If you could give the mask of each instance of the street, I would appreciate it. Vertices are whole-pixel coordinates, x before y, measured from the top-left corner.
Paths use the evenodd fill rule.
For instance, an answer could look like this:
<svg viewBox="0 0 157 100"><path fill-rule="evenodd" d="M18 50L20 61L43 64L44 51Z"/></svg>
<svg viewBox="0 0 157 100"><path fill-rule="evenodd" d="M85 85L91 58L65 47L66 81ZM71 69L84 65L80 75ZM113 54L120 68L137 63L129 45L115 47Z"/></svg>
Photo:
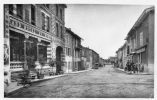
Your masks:
<svg viewBox="0 0 157 100"><path fill-rule="evenodd" d="M130 74L130 75L117 69L114 69L112 65L105 65L107 66L101 68L90 71L85 72L76 74L70 74L67 76L62 77L49 80L36 83L29 87L21 89L12 94L7 97L11 98L38 98L42 98L46 97L53 98L153 98L154 96L154 82L153 75L138 75Z"/></svg>

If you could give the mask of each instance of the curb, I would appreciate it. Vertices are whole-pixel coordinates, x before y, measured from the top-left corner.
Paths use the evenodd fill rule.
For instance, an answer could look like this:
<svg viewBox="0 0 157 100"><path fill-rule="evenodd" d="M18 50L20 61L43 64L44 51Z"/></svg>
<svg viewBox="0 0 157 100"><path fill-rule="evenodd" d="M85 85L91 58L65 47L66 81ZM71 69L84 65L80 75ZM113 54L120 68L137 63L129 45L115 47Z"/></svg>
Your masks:
<svg viewBox="0 0 157 100"><path fill-rule="evenodd" d="M75 74L82 73L83 72L92 71L94 69L89 69L91 70L86 70L73 72L64 74L63 75L59 75L52 77L44 79L34 80L30 82L34 83L41 82L47 80L53 79L61 77L70 75ZM7 95L3 97L6 97L6 99L8 94L9 96L10 95L15 92L21 89L26 88L22 86L8 93L7 94Z"/></svg>
<svg viewBox="0 0 157 100"><path fill-rule="evenodd" d="M34 80L30 82L33 83L34 83L43 81L53 79L65 76L69 75L67 74L62 74L64 75L59 75L52 77L44 79Z"/></svg>
<svg viewBox="0 0 157 100"><path fill-rule="evenodd" d="M126 71L123 70L125 69L115 68L118 70L123 72L127 74L134 75L152 75L154 74L144 73L130 73Z"/></svg>

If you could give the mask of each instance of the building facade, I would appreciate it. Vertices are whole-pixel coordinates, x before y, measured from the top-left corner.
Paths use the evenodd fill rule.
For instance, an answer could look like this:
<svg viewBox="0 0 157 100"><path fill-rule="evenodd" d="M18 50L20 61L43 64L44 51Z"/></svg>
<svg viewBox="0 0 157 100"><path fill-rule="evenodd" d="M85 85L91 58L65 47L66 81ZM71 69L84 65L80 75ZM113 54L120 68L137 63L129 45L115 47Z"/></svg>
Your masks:
<svg viewBox="0 0 157 100"><path fill-rule="evenodd" d="M85 47L81 46L81 68L79 69L83 70L87 69L87 49Z"/></svg>
<svg viewBox="0 0 157 100"><path fill-rule="evenodd" d="M125 42L123 46L122 46L116 51L117 55L117 63L118 63L117 67L124 69L126 67L127 59L127 51L126 44Z"/></svg>
<svg viewBox="0 0 157 100"><path fill-rule="evenodd" d="M95 65L95 64L99 64L99 54L93 50L92 51L92 67L96 66Z"/></svg>
<svg viewBox="0 0 157 100"><path fill-rule="evenodd" d="M144 66L143 71L144 72L150 73L154 73L154 7L150 7L150 8L145 9L139 18L133 26L129 32L126 38L127 44L127 54L128 59L130 59L135 63L139 63Z"/></svg>
<svg viewBox="0 0 157 100"><path fill-rule="evenodd" d="M63 4L58 5L52 4L5 4L4 7L4 20L5 18L4 25L4 68L5 78L10 84L13 72L18 72L26 70L34 70L36 66L32 63L39 62L41 58L43 61L47 62L51 59L55 60L59 62L63 61L64 59L64 34L65 30L64 27L64 10L67 6ZM62 70L62 66L64 66L64 64L60 65L56 65L56 71L58 72Z"/></svg>
<svg viewBox="0 0 157 100"><path fill-rule="evenodd" d="M65 37L65 65L64 72L68 73L73 71L73 67L72 69L73 65L72 67L73 63L73 59L74 55L73 56L74 49L72 44L73 36L70 29L66 28Z"/></svg>
<svg viewBox="0 0 157 100"><path fill-rule="evenodd" d="M72 67L72 71L76 71L81 70L81 37L74 33L70 28L66 28L66 33L71 35L69 35L70 37L70 39L69 39L68 38L69 38L67 34L67 37L66 38L68 39L65 40L69 40L70 40L69 44L71 49L71 52L70 50L72 57L72 65L71 63ZM66 61L68 59L67 57Z"/></svg>

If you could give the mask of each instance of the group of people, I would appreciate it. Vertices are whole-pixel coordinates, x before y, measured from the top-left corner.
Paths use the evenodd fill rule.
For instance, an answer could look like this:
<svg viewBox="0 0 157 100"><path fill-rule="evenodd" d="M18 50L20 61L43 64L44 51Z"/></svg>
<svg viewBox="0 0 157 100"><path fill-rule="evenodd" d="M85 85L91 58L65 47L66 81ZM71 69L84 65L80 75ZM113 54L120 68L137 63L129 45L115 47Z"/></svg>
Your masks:
<svg viewBox="0 0 157 100"><path fill-rule="evenodd" d="M125 71L128 71L130 73L137 73L145 71L144 70L144 66L142 64L138 63L134 63L134 62L130 60L130 61L127 62L125 69Z"/></svg>

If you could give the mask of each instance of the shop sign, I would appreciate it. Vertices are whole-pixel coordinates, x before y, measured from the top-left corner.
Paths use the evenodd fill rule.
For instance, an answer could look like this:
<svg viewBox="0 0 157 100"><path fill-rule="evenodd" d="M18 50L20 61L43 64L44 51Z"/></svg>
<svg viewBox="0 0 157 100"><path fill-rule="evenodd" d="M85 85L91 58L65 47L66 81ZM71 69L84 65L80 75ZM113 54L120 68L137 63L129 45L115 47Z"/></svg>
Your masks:
<svg viewBox="0 0 157 100"><path fill-rule="evenodd" d="M36 28L34 28L30 25L28 25L23 22L17 21L19 20L13 19L11 16L10 18L10 26L17 28L21 30L26 31L33 34L33 35L37 35L45 38L49 40L51 40L51 35L50 35L47 33L45 33Z"/></svg>
<svg viewBox="0 0 157 100"><path fill-rule="evenodd" d="M145 51L145 48L142 48L138 50L137 49L136 53L140 53Z"/></svg>

